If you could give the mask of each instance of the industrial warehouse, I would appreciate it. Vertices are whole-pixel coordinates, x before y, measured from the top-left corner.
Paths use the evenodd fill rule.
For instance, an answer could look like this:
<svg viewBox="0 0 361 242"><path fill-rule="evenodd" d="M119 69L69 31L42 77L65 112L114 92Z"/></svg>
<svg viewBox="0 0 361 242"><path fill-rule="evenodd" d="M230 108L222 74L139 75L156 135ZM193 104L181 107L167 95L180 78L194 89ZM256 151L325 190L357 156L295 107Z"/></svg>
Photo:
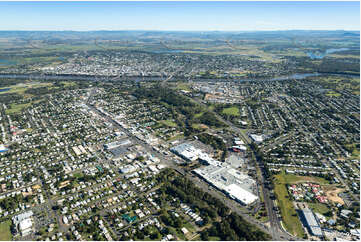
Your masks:
<svg viewBox="0 0 361 242"><path fill-rule="evenodd" d="M313 212L309 209L302 209L302 215L303 215L301 220L309 230L311 234L318 237L322 237L323 236L321 228L319 223Z"/></svg>
<svg viewBox="0 0 361 242"><path fill-rule="evenodd" d="M208 165L221 166L221 162L218 161L214 159L200 149L196 148L192 145L189 143L184 143L179 145L178 145L170 149L171 151L184 159L189 162L199 160L203 162Z"/></svg>
<svg viewBox="0 0 361 242"><path fill-rule="evenodd" d="M211 157L205 152L189 143L183 143L171 148L171 151L184 159L188 161L194 161L199 160L202 164L206 164L207 166L196 169L192 171L199 176L207 182L218 189L223 192L231 198L239 202L244 205L249 205L253 203L258 200L258 197L254 194L256 190L256 182L249 176L237 170L231 166L225 163L218 161Z"/></svg>
<svg viewBox="0 0 361 242"><path fill-rule="evenodd" d="M205 167L193 170L194 174L195 173L212 185L243 205L249 205L255 202L259 198L252 193L256 187L256 182L247 175L242 173L227 165L217 166L210 165Z"/></svg>

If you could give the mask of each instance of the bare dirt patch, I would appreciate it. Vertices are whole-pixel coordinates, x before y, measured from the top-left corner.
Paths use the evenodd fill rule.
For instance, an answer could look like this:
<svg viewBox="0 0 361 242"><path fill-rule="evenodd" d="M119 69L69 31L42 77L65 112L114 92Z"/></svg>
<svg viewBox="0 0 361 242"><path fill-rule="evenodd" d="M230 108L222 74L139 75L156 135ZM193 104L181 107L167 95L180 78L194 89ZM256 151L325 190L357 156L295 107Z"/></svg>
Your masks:
<svg viewBox="0 0 361 242"><path fill-rule="evenodd" d="M199 124L199 127L203 129L208 129L209 127L208 126L203 124Z"/></svg>
<svg viewBox="0 0 361 242"><path fill-rule="evenodd" d="M339 188L331 187L326 191L326 195L329 201L331 201L335 203L339 203L343 205L344 203L343 199L337 195L340 193L345 190L343 188Z"/></svg>

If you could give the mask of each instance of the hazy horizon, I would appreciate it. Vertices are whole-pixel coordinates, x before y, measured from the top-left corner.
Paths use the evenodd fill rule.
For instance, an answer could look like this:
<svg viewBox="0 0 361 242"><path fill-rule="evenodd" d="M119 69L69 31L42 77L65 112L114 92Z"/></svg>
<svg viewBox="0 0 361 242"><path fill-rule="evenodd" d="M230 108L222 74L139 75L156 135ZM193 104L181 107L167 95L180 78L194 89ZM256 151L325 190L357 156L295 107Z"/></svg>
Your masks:
<svg viewBox="0 0 361 242"><path fill-rule="evenodd" d="M0 2L1 13L0 18L1 23L0 31L198 31L222 31L226 32L253 31L315 30L320 31L344 30L349 31L360 31L360 2Z"/></svg>
<svg viewBox="0 0 361 242"><path fill-rule="evenodd" d="M157 30L151 29L147 30L143 29L120 29L108 30L104 29L84 30L73 30L69 29L59 30L46 30L48 29L40 30L20 30L16 29L2 30L0 28L0 32L9 32L13 31L18 32L100 32L104 31L109 32L146 32L144 31L151 32L205 32L234 32L238 33L245 32L277 32L306 31L319 32L326 31L330 32L334 31L335 32L339 31L350 32L360 32L360 30L356 30L334 29L330 30L324 29L325 30L319 29L321 30L303 29L299 29L277 30L279 29L271 30L170 30L172 29L166 30Z"/></svg>

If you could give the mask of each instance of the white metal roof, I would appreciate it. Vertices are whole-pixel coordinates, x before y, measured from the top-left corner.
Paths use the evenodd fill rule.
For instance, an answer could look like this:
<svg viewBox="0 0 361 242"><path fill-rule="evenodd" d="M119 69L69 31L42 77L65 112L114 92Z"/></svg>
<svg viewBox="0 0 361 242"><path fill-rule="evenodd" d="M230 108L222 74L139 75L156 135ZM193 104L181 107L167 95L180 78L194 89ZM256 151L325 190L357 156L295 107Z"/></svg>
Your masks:
<svg viewBox="0 0 361 242"><path fill-rule="evenodd" d="M247 204L247 205L252 203L258 199L258 197L244 189L239 186L235 184L232 184L228 186L227 185L226 190L229 194L231 196L245 204Z"/></svg>
<svg viewBox="0 0 361 242"><path fill-rule="evenodd" d="M22 220L19 224L19 228L20 230L24 230L28 229L32 227L32 222L30 218L29 218Z"/></svg>

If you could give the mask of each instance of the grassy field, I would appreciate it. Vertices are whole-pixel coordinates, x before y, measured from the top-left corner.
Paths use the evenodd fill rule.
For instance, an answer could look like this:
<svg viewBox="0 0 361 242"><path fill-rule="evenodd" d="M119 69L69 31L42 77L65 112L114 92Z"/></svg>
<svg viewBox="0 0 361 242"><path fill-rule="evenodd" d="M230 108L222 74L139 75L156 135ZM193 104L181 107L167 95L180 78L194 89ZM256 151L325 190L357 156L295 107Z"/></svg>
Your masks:
<svg viewBox="0 0 361 242"><path fill-rule="evenodd" d="M64 81L60 83L63 84L65 87L72 86L78 85L74 82L70 81Z"/></svg>
<svg viewBox="0 0 361 242"><path fill-rule="evenodd" d="M209 241L220 241L221 239L219 237L215 236L209 236Z"/></svg>
<svg viewBox="0 0 361 242"><path fill-rule="evenodd" d="M182 225L190 232L195 232L195 228L188 222L187 222Z"/></svg>
<svg viewBox="0 0 361 242"><path fill-rule="evenodd" d="M360 78L358 77L349 77L327 76L319 76L312 78L312 80L320 84L326 88L333 90L325 95L330 96L340 96L340 94L336 92L338 91L344 90L348 90L350 91L354 94L359 95L360 91Z"/></svg>
<svg viewBox="0 0 361 242"><path fill-rule="evenodd" d="M39 63L48 64L56 62L59 62L59 57L28 57L24 58L17 58L16 60L17 64L37 64Z"/></svg>
<svg viewBox="0 0 361 242"><path fill-rule="evenodd" d="M326 179L319 177L301 176L290 174L286 174L282 172L280 175L285 183L286 184L291 184L305 182L313 182L317 183L321 185L328 185L329 183Z"/></svg>
<svg viewBox="0 0 361 242"><path fill-rule="evenodd" d="M10 229L11 222L12 221L8 220L7 221L0 223L0 241L10 241L12 237Z"/></svg>
<svg viewBox="0 0 361 242"><path fill-rule="evenodd" d="M81 173L75 173L74 176L76 178L82 178L84 175Z"/></svg>
<svg viewBox="0 0 361 242"><path fill-rule="evenodd" d="M215 105L213 104L208 104L208 109L212 111L215 109Z"/></svg>
<svg viewBox="0 0 361 242"><path fill-rule="evenodd" d="M282 219L285 227L289 232L299 237L303 237L304 233L301 222L298 217L292 202L288 194L286 187L287 184L291 184L305 182L312 182L317 183L323 185L327 185L330 183L326 179L317 177L303 176L299 176L291 174L287 174L283 171L279 174L274 176L275 182L275 189L274 189L278 202L281 212ZM310 206L310 207L315 209L316 212L320 212L322 214L328 211L327 205L321 204L315 204Z"/></svg>
<svg viewBox="0 0 361 242"><path fill-rule="evenodd" d="M193 123L192 126L192 128L200 130L207 129L208 129L208 126L203 124L195 123Z"/></svg>
<svg viewBox="0 0 361 242"><path fill-rule="evenodd" d="M198 118L202 116L204 112L201 112L196 114L193 116L196 118Z"/></svg>
<svg viewBox="0 0 361 242"><path fill-rule="evenodd" d="M167 126L172 127L177 127L177 125L174 121L170 120L162 120L159 122Z"/></svg>
<svg viewBox="0 0 361 242"><path fill-rule="evenodd" d="M331 97L337 97L341 96L341 94L333 91L328 91L330 92L327 92L326 96Z"/></svg>
<svg viewBox="0 0 361 242"><path fill-rule="evenodd" d="M275 186L274 190L278 201L278 204L280 208L282 219L283 222L287 231L294 235L299 237L303 237L304 233L302 225L299 219L292 202L289 197L286 187L287 181L284 173L282 173L275 176L274 175L275 181Z"/></svg>
<svg viewBox="0 0 361 242"><path fill-rule="evenodd" d="M24 81L24 83L19 84L11 86L6 87L2 87L1 89L10 88L8 91L2 92L0 94L16 93L20 95L24 95L24 93L27 89L32 88L36 88L48 86L52 86L52 83L38 82L30 82Z"/></svg>
<svg viewBox="0 0 361 242"><path fill-rule="evenodd" d="M9 90L1 92L0 94L7 94L14 93L23 94L27 88L25 86L21 85L13 85L15 86L11 86L0 88L3 89L9 88Z"/></svg>
<svg viewBox="0 0 361 242"><path fill-rule="evenodd" d="M8 114L12 114L20 112L25 108L29 107L33 103L26 103L22 104L11 104L10 108L8 109L6 109L5 113Z"/></svg>
<svg viewBox="0 0 361 242"><path fill-rule="evenodd" d="M358 159L360 159L360 150L356 148L355 148L352 153L352 157Z"/></svg>
<svg viewBox="0 0 361 242"><path fill-rule="evenodd" d="M176 89L180 90L191 91L189 84L185 83L178 83Z"/></svg>
<svg viewBox="0 0 361 242"><path fill-rule="evenodd" d="M237 107L231 107L227 108L224 108L222 111L223 114L234 116L240 116L239 108Z"/></svg>
<svg viewBox="0 0 361 242"><path fill-rule="evenodd" d="M314 212L322 214L324 214L330 211L330 210L327 206L327 205L320 203L308 203L309 208L311 208Z"/></svg>
<svg viewBox="0 0 361 242"><path fill-rule="evenodd" d="M184 135L180 134L179 134L177 135L176 135L166 140L170 141L168 142L175 140L184 138Z"/></svg>
<svg viewBox="0 0 361 242"><path fill-rule="evenodd" d="M347 148L351 150L352 148L351 158L354 159L360 159L360 151L357 147L357 145L356 147L357 143L351 143L353 144L349 144L345 145Z"/></svg>
<svg viewBox="0 0 361 242"><path fill-rule="evenodd" d="M360 95L360 91L356 90L356 91L351 92L356 95Z"/></svg>

